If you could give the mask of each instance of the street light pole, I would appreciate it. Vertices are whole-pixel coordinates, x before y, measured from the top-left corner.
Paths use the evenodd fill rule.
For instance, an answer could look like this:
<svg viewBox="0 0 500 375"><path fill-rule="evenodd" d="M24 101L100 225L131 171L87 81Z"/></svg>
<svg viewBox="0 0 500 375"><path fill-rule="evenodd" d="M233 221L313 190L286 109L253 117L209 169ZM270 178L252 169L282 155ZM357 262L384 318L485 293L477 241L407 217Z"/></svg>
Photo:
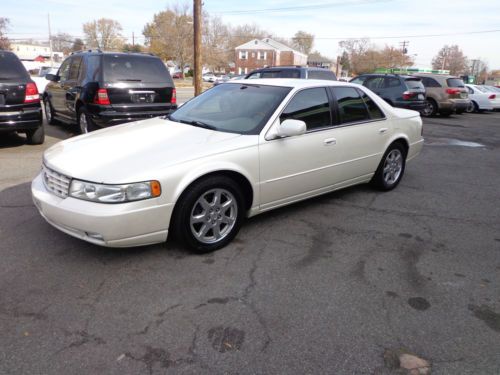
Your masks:
<svg viewBox="0 0 500 375"><path fill-rule="evenodd" d="M201 0L193 0L193 10L194 32L194 95L197 96L202 93L202 80L201 47L201 20L202 22L201 9L202 7Z"/></svg>

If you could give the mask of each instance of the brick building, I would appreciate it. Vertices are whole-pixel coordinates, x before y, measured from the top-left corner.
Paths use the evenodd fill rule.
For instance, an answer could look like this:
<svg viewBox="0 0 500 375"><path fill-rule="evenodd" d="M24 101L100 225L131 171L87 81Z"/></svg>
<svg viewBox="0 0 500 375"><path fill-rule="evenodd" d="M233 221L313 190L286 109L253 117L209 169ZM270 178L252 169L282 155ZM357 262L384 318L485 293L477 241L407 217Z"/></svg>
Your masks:
<svg viewBox="0 0 500 375"><path fill-rule="evenodd" d="M256 69L268 66L286 66L288 65L307 66L307 55L293 49L283 44L269 38L266 38L261 40L255 39L235 48L235 70L236 74L246 74Z"/></svg>

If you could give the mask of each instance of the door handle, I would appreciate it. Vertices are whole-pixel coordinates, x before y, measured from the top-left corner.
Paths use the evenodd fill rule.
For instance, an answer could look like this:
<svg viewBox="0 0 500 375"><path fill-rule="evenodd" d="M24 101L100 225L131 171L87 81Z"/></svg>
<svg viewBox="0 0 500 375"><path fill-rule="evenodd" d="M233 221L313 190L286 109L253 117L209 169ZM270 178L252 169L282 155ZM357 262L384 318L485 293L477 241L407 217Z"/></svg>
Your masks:
<svg viewBox="0 0 500 375"><path fill-rule="evenodd" d="M335 145L336 143L336 139L334 138L328 138L330 139L325 139L324 141L324 145L326 146Z"/></svg>
<svg viewBox="0 0 500 375"><path fill-rule="evenodd" d="M380 135L381 134L385 133L388 129L389 128L380 128L379 131Z"/></svg>

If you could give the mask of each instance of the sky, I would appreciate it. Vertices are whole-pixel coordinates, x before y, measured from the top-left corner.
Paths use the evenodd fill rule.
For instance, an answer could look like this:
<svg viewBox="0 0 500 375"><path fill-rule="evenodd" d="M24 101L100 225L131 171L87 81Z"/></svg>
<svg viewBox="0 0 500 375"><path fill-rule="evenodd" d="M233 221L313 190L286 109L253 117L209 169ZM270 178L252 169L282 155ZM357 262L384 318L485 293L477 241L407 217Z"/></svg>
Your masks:
<svg viewBox="0 0 500 375"><path fill-rule="evenodd" d="M230 2L219 0L204 0L203 9L211 15L217 15L225 22L234 25L246 23L255 24L279 37L291 38L299 29L315 35L314 49L326 56L334 57L341 53L338 44L340 39L368 37L376 45L382 48L386 45L399 47L400 42L408 41L408 54L413 56L416 67L429 68L432 59L444 44L457 44L468 58L485 60L490 69L500 69L500 1L492 0L346 0L325 1L320 0L308 2L291 0L277 0L273 1L255 0L251 2L236 0ZM120 22L123 27L123 34L131 40L133 32L138 43L143 42L142 30L145 24L153 19L154 14L183 1L133 0L46 0L42 2L33 0L1 0L0 17L10 18L9 37L13 39L27 38L48 39L47 13L50 13L52 33L65 32L75 37L82 37L82 23L103 17L112 18Z"/></svg>

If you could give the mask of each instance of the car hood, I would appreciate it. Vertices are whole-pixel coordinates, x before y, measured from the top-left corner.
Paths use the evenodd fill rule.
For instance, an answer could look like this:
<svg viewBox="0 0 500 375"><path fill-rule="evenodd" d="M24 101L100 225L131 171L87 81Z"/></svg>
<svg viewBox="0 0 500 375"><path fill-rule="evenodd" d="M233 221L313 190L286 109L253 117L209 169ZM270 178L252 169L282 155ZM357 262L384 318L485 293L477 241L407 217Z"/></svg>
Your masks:
<svg viewBox="0 0 500 375"><path fill-rule="evenodd" d="M158 178L159 171L170 166L211 155L222 153L237 149L248 147L258 143L258 136L251 136L215 131L170 121L165 119L155 118L126 124L104 129L60 142L48 149L44 154L44 162L46 166L70 177L101 183L126 183L149 180Z"/></svg>

